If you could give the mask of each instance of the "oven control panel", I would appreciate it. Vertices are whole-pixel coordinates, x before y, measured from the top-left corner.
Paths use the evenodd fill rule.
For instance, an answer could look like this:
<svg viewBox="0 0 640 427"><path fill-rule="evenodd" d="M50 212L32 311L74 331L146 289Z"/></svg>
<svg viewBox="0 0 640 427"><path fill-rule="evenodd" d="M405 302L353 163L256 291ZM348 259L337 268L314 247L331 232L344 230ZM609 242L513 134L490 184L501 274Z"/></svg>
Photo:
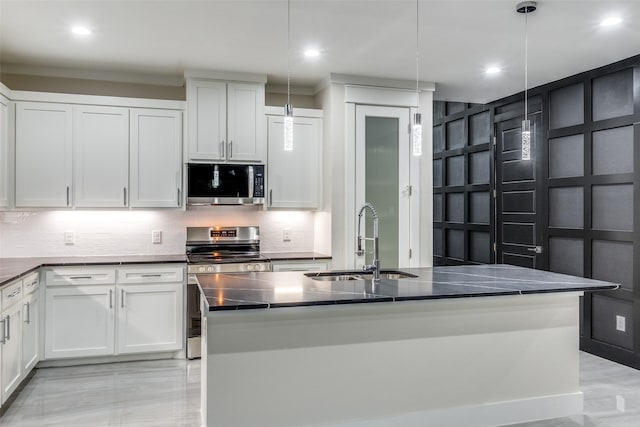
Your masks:
<svg viewBox="0 0 640 427"><path fill-rule="evenodd" d="M188 267L189 274L203 274L222 273L245 272L264 272L271 271L271 264L268 262L249 262L245 263L212 264L190 264Z"/></svg>

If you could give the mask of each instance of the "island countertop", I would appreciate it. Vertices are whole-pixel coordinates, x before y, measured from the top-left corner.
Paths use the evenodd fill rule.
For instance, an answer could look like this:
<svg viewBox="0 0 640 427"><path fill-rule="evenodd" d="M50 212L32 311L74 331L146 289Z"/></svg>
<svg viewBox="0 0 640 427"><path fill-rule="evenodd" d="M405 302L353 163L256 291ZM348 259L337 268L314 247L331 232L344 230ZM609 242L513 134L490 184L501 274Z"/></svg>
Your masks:
<svg viewBox="0 0 640 427"><path fill-rule="evenodd" d="M370 280L320 281L299 272L204 274L196 275L200 289L205 298L209 311L252 309L322 305L385 302L416 300L530 294L585 291L613 290L620 286L612 283L502 264L420 268L404 268L400 270L419 277L395 280L381 279L377 284Z"/></svg>

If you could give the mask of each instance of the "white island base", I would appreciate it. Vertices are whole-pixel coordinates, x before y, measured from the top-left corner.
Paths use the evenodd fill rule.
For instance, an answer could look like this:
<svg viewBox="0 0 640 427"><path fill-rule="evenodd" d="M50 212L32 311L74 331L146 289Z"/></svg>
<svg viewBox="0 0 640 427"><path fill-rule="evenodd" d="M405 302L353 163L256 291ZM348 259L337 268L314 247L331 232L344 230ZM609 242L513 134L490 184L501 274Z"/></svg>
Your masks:
<svg viewBox="0 0 640 427"><path fill-rule="evenodd" d="M202 414L205 425L210 427L243 426L403 426L491 426L573 415L583 412L583 400L578 377L579 343L579 292L331 305L224 311L203 311L202 386Z"/></svg>

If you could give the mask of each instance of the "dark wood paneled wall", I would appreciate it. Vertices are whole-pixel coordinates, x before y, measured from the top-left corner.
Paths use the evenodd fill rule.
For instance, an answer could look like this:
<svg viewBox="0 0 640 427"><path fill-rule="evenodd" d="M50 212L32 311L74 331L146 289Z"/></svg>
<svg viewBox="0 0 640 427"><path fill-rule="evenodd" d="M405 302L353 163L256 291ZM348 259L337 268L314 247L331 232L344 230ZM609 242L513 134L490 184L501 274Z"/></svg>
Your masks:
<svg viewBox="0 0 640 427"><path fill-rule="evenodd" d="M529 98L535 100L542 115L541 133L536 151L536 189L541 193L536 208L543 213L535 224L539 231L537 244L544 249L535 268L621 283L619 290L584 295L581 313L581 348L597 355L640 369L640 55L529 90ZM493 251L498 229L503 227L495 211L494 198L490 198L487 224L487 203L481 194L492 193L496 187L495 152L501 148L493 145L497 125L509 116L523 114L523 93L484 105L437 101L434 108L434 263L451 264L500 261ZM488 250L480 255L482 247Z"/></svg>

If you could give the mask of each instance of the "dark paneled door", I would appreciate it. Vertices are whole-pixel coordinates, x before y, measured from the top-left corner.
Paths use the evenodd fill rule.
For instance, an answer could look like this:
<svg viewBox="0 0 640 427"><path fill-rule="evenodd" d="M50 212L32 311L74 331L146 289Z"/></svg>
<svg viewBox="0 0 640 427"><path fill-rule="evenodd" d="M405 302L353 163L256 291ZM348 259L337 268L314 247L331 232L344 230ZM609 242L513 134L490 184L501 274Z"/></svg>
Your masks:
<svg viewBox="0 0 640 427"><path fill-rule="evenodd" d="M522 116L502 121L496 123L496 211L497 215L496 246L496 262L540 269L547 269L544 253L542 230L542 181L536 159L540 157L542 136L541 113L529 114L531 122L532 141L531 160L521 160L521 136Z"/></svg>

